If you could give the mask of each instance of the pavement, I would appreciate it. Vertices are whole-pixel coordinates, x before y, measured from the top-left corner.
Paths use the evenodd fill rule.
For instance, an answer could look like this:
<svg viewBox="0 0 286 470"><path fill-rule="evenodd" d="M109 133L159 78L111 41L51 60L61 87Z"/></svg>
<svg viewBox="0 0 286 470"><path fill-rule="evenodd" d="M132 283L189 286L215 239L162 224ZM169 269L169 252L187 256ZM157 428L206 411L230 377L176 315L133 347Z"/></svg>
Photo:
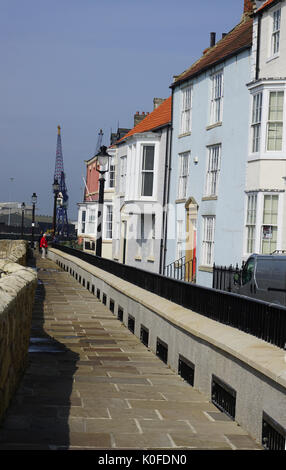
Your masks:
<svg viewBox="0 0 286 470"><path fill-rule="evenodd" d="M115 315L90 292L52 261L36 256L36 267L38 274L38 284L33 312L28 367L17 392L14 397L0 428L0 450L87 450L104 449L108 450L145 449L186 450L258 450L262 448L248 433L208 401L207 397L191 386L165 364L119 321Z"/></svg>

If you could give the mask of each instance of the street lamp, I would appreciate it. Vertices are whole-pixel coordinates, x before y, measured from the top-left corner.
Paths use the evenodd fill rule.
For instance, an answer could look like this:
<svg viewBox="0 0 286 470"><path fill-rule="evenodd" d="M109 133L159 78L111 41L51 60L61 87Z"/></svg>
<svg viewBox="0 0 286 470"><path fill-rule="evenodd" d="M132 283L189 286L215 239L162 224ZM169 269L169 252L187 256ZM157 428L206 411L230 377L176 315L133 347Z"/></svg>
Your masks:
<svg viewBox="0 0 286 470"><path fill-rule="evenodd" d="M37 200L37 196L35 192L32 195L31 199L32 203L32 235L31 246L33 250L34 248L34 235L35 217L35 207Z"/></svg>
<svg viewBox="0 0 286 470"><path fill-rule="evenodd" d="M54 198L54 202L53 219L53 238L55 238L56 232L56 214L57 200L58 194L60 187L60 186L57 179L55 177L53 185Z"/></svg>
<svg viewBox="0 0 286 470"><path fill-rule="evenodd" d="M26 203L22 202L21 207L22 212L21 227L21 237L23 240L24 226L24 216L25 208L25 204Z"/></svg>
<svg viewBox="0 0 286 470"><path fill-rule="evenodd" d="M99 183L99 193L98 206L97 229L96 252L96 256L101 257L102 253L102 236L103 218L104 196L104 189L105 179L104 174L109 171L109 164L111 156L106 152L107 146L101 146L99 151L96 156L99 167L97 170L100 174Z"/></svg>

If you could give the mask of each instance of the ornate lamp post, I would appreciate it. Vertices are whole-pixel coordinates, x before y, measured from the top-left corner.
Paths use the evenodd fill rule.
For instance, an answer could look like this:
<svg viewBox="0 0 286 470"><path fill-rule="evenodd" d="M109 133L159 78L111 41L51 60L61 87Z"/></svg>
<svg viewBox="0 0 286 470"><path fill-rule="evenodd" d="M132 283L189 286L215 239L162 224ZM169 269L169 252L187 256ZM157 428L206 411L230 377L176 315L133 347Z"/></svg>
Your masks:
<svg viewBox="0 0 286 470"><path fill-rule="evenodd" d="M31 199L32 203L32 233L31 246L33 250L34 248L34 236L35 218L35 207L37 200L37 196L35 192L32 195Z"/></svg>
<svg viewBox="0 0 286 470"><path fill-rule="evenodd" d="M101 146L99 151L97 155L96 155L99 168L96 168L100 175L99 184L99 193L98 206L97 229L96 254L96 256L102 257L102 237L103 217L104 197L105 173L109 171L109 164L111 156L106 152L107 146Z"/></svg>
<svg viewBox="0 0 286 470"><path fill-rule="evenodd" d="M53 218L53 238L55 238L56 232L56 216L57 200L60 187L60 186L57 179L55 177L53 185L54 201Z"/></svg>
<svg viewBox="0 0 286 470"><path fill-rule="evenodd" d="M22 202L21 207L22 212L21 227L21 237L23 240L24 228L24 218L25 208L25 204L26 203Z"/></svg>

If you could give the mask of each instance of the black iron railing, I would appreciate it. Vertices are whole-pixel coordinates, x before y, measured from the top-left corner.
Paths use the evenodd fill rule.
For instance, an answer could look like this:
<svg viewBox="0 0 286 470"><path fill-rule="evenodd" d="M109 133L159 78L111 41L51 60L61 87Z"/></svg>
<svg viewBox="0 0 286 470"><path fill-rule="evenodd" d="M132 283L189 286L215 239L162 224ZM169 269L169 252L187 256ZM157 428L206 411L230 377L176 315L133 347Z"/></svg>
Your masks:
<svg viewBox="0 0 286 470"><path fill-rule="evenodd" d="M228 267L224 266L220 266L213 264L213 278L212 287L216 289L225 291L230 292L234 292L235 281L236 277L240 275L242 268L239 268L237 264L235 268L231 265Z"/></svg>
<svg viewBox="0 0 286 470"><path fill-rule="evenodd" d="M189 282L195 282L195 278L196 260L192 259L187 261L185 255L177 260L171 263L164 268L164 276L170 277L179 280Z"/></svg>
<svg viewBox="0 0 286 470"><path fill-rule="evenodd" d="M279 306L233 293L205 287L171 278L116 262L112 260L95 256L69 247L53 244L55 248L85 261L92 265L109 272L129 282L202 315L250 334L266 341L284 349L286 342L286 307Z"/></svg>

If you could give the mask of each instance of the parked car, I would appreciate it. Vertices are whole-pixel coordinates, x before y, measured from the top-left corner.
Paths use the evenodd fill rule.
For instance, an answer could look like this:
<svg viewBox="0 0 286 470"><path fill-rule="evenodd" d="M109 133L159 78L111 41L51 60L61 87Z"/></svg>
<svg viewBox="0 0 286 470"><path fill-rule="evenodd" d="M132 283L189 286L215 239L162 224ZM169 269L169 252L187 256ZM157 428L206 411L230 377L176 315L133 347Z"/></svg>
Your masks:
<svg viewBox="0 0 286 470"><path fill-rule="evenodd" d="M275 253L270 255L252 254L245 263L241 272L239 275L235 275L235 291L240 294L243 295L261 300L286 306L286 254Z"/></svg>

